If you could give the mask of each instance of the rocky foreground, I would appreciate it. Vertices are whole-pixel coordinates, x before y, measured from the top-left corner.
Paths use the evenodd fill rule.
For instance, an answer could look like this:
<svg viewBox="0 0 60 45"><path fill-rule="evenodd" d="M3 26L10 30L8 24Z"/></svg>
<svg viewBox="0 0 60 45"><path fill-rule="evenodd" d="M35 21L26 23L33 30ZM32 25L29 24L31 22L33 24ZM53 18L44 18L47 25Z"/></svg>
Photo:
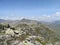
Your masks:
<svg viewBox="0 0 60 45"><path fill-rule="evenodd" d="M48 27L43 25L44 24L38 23L34 23L36 24L32 23L33 24L28 23L20 23L22 24L18 24L13 26L8 26L10 25L6 26L4 25L2 28L0 24L0 31L1 29L0 34L0 45L60 45L60 37L57 35L56 35L54 31L53 31L49 28ZM12 27L13 27L13 28L12 29Z"/></svg>

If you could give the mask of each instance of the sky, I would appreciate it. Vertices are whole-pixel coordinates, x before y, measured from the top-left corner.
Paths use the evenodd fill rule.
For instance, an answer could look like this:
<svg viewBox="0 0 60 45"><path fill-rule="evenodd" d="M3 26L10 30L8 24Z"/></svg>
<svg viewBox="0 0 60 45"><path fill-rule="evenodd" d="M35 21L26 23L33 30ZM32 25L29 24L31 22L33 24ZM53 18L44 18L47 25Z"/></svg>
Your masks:
<svg viewBox="0 0 60 45"><path fill-rule="evenodd" d="M8 19L15 20L19 20L23 18L31 19L35 20L44 21L49 21L60 20L60 0L0 0L0 18L3 19Z"/></svg>

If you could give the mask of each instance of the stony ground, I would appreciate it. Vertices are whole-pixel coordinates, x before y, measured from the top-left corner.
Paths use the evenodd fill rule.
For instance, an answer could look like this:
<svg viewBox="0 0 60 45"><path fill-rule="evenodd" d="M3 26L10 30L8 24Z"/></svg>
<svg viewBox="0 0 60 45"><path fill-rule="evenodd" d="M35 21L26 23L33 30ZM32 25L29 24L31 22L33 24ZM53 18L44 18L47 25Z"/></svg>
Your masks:
<svg viewBox="0 0 60 45"><path fill-rule="evenodd" d="M1 30L0 33L0 45L60 45L60 37L59 39L58 35L55 34L54 31L53 31L49 28L41 24L31 24L33 25L29 24L30 25L26 24L20 24L18 25L13 28L12 29L9 25L4 27L8 27L4 29L3 27L4 30Z"/></svg>

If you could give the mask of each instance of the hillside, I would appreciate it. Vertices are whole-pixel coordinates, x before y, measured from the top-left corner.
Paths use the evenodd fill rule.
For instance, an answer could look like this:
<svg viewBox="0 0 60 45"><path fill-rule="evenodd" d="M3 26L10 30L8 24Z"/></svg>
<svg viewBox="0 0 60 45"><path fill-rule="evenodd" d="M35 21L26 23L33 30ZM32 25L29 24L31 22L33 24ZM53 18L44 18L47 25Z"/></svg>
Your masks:
<svg viewBox="0 0 60 45"><path fill-rule="evenodd" d="M60 20L58 20L53 22L49 25L52 25L52 28L56 30L60 30Z"/></svg>
<svg viewBox="0 0 60 45"><path fill-rule="evenodd" d="M2 25L2 30L0 30L0 36L1 34L0 38L0 42L3 42L1 43L0 43L1 45L4 44L11 45L15 45L16 42L16 45L24 45L24 43L28 43L30 45L51 45L49 44L54 45L55 45L59 44L60 40L59 36L55 33L52 29L38 21L34 20L24 19L20 20L15 21L17 22L13 21L6 24L10 24L8 25L3 25L7 22L3 22L3 23L4 24L0 25L0 28ZM11 25L12 24L14 25ZM10 25L10 26L9 27L9 25ZM12 26L13 26L13 27L12 28ZM4 27L4 28L3 29L3 27ZM2 38L3 37L5 38Z"/></svg>
<svg viewBox="0 0 60 45"><path fill-rule="evenodd" d="M57 21L54 21L50 23L47 24L47 23L44 24L48 25L48 27L49 27L55 31L59 36L60 34L60 20L55 20Z"/></svg>

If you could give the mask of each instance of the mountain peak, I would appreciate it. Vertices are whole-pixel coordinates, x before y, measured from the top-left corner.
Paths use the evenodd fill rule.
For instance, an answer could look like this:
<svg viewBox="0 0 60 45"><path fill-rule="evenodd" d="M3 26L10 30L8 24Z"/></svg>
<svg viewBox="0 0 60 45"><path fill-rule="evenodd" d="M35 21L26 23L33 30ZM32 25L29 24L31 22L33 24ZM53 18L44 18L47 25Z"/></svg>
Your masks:
<svg viewBox="0 0 60 45"><path fill-rule="evenodd" d="M23 22L31 21L31 20L24 18L20 20Z"/></svg>

